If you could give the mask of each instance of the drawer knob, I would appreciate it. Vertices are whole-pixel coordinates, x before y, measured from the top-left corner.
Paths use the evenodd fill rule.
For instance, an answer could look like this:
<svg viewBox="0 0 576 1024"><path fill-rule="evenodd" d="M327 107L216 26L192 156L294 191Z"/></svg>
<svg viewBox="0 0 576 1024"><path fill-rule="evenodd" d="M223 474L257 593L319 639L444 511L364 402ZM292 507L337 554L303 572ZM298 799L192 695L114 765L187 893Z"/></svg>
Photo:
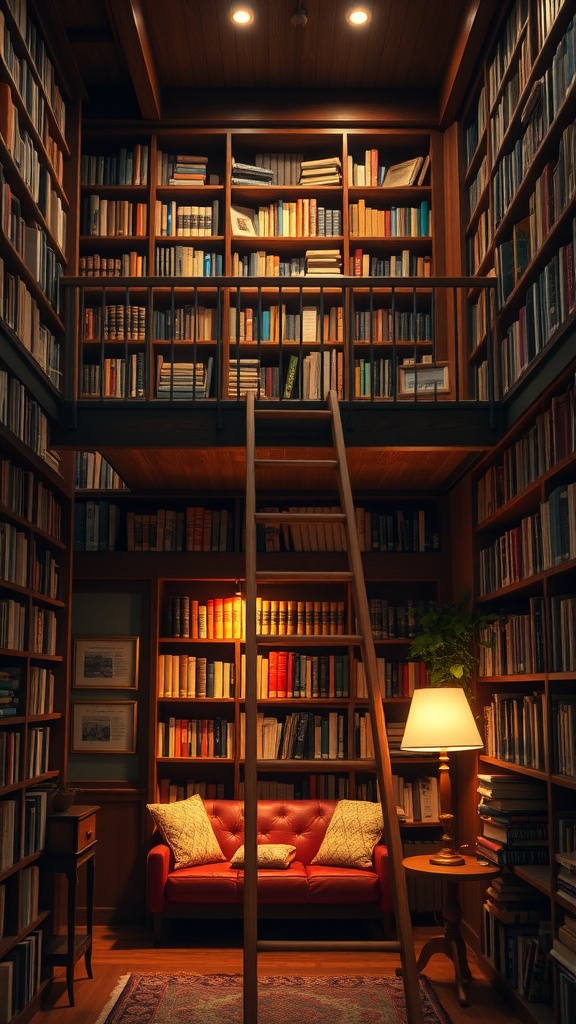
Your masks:
<svg viewBox="0 0 576 1024"><path fill-rule="evenodd" d="M87 831L86 829L86 838L89 839L91 838L93 833L92 829L88 829Z"/></svg>

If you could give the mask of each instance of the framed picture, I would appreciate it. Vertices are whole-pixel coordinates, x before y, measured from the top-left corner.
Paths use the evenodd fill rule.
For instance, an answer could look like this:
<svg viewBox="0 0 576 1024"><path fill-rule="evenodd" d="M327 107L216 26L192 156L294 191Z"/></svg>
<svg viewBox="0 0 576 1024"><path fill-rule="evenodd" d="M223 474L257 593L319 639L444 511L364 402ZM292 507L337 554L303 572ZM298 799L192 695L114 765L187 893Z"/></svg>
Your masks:
<svg viewBox="0 0 576 1024"><path fill-rule="evenodd" d="M74 647L74 686L78 688L119 689L138 689L138 669L139 637L135 636L84 637L76 636Z"/></svg>
<svg viewBox="0 0 576 1024"><path fill-rule="evenodd" d="M232 234L235 236L244 236L255 237L257 233L256 230L256 215L255 210L247 208L237 207L231 206L230 211Z"/></svg>
<svg viewBox="0 0 576 1024"><path fill-rule="evenodd" d="M399 396L413 396L416 390L417 395L426 395L445 394L449 392L449 383L448 364L412 364L399 367Z"/></svg>
<svg viewBox="0 0 576 1024"><path fill-rule="evenodd" d="M136 701L121 701L99 702L78 701L72 704L72 740L71 749L73 753L136 753Z"/></svg>

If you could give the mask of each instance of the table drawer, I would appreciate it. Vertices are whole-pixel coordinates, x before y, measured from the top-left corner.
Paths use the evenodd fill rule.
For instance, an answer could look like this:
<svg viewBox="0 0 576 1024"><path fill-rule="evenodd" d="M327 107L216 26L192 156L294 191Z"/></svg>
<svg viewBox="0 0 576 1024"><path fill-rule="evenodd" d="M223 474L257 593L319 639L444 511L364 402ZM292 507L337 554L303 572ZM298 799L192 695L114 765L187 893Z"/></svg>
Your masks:
<svg viewBox="0 0 576 1024"><path fill-rule="evenodd" d="M46 850L51 853L80 853L96 841L96 807L84 811L79 808L72 808L60 814L49 815L47 819L46 840Z"/></svg>

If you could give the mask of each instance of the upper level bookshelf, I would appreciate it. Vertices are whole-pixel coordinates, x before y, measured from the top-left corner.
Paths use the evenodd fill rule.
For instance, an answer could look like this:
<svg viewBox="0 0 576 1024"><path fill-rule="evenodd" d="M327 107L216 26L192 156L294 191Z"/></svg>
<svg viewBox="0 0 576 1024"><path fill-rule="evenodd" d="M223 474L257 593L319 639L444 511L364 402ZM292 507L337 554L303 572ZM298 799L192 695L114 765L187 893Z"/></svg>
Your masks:
<svg viewBox="0 0 576 1024"><path fill-rule="evenodd" d="M490 373L496 397L504 397L549 348L571 329L576 299L574 284L576 131L575 126L575 53L576 22L571 3L547 3L540 0L515 0L505 11L491 43L472 98L462 118L462 165L466 271L471 274L497 273L496 304L487 306L488 293L472 294L469 302L470 366L476 394L483 394ZM488 367L489 331L495 332L495 358Z"/></svg>
<svg viewBox="0 0 576 1024"><path fill-rule="evenodd" d="M85 127L80 165L81 209L78 251L71 266L70 301L77 301L76 336L79 358L75 395L83 401L194 400L239 399L249 387L263 398L318 399L330 385L343 398L414 398L414 389L399 372L403 363L424 367L417 392L433 398L453 396L457 381L444 371L456 346L447 293L426 280L444 272L443 245L438 243L442 188L433 171L443 149L440 133L413 129L350 130L272 129L237 130L160 128L149 133L132 124L121 129Z"/></svg>

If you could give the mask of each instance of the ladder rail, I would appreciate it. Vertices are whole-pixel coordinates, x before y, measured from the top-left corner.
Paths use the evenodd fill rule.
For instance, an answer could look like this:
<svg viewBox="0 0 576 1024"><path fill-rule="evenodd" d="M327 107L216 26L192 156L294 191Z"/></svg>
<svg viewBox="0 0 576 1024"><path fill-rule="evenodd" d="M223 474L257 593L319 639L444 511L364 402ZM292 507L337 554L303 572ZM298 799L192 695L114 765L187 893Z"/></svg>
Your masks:
<svg viewBox="0 0 576 1024"><path fill-rule="evenodd" d="M258 1024L257 933L257 705L256 682L257 649L256 630L256 519L255 442L254 393L249 391L246 396L247 410L246 437L246 496L245 529L246 580L245 637L245 739L244 762L244 849L243 960L243 1019L246 1024Z"/></svg>

